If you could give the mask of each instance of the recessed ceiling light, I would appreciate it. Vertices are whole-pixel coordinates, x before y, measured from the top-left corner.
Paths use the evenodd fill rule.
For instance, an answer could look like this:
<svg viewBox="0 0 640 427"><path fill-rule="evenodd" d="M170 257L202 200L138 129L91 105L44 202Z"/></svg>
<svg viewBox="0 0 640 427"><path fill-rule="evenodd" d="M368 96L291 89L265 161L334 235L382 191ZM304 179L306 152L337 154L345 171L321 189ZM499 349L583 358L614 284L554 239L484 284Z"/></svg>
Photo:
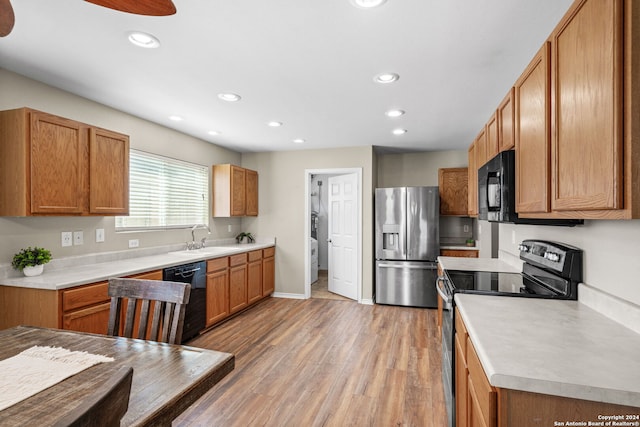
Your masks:
<svg viewBox="0 0 640 427"><path fill-rule="evenodd" d="M399 75L395 73L382 73L375 76L374 79L375 82L383 84L391 83L396 81L399 79Z"/></svg>
<svg viewBox="0 0 640 427"><path fill-rule="evenodd" d="M181 121L184 119L180 116L176 115L171 115L173 116L169 116L169 119L173 121Z"/></svg>
<svg viewBox="0 0 640 427"><path fill-rule="evenodd" d="M283 123L281 122L275 121L271 121L267 123L268 126L273 127L279 127L283 125Z"/></svg>
<svg viewBox="0 0 640 427"><path fill-rule="evenodd" d="M405 129L395 129L391 132L395 135L401 135L406 133L408 131Z"/></svg>
<svg viewBox="0 0 640 427"><path fill-rule="evenodd" d="M368 9L377 7L381 5L387 1L385 0L350 0L352 4L359 8Z"/></svg>
<svg viewBox="0 0 640 427"><path fill-rule="evenodd" d="M150 34L142 32L137 31L133 31L128 34L128 40L133 44L140 47L147 48L156 48L160 46L160 42L156 37Z"/></svg>
<svg viewBox="0 0 640 427"><path fill-rule="evenodd" d="M221 134L220 133L220 132L215 130L212 130L208 131L208 134L213 136Z"/></svg>
<svg viewBox="0 0 640 427"><path fill-rule="evenodd" d="M240 100L241 96L234 93L219 93L218 96L219 99L229 102L235 102Z"/></svg>
<svg viewBox="0 0 640 427"><path fill-rule="evenodd" d="M298 139L294 139L293 142L297 144L301 144L305 142L305 139L297 138Z"/></svg>
<svg viewBox="0 0 640 427"><path fill-rule="evenodd" d="M399 117L405 114L405 111L397 109L392 109L394 110L389 110L385 112L385 115L392 118Z"/></svg>

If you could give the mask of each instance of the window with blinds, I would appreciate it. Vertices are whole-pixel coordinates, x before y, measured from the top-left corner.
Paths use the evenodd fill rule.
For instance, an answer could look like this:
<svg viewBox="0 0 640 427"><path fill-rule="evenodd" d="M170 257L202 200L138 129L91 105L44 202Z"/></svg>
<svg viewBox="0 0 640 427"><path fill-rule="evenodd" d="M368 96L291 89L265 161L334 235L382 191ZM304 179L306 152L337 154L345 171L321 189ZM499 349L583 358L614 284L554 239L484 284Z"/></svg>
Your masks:
<svg viewBox="0 0 640 427"><path fill-rule="evenodd" d="M116 231L143 229L185 228L198 224L209 224L208 179L208 167L134 150L130 150L130 193L129 216L122 216L116 217Z"/></svg>

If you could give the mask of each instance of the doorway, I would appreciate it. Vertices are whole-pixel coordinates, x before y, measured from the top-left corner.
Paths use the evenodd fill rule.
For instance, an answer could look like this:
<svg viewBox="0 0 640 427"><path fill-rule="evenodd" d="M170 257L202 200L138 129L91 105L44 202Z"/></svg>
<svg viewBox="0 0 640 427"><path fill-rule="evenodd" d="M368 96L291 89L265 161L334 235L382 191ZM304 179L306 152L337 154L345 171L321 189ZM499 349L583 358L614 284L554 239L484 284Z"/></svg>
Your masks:
<svg viewBox="0 0 640 427"><path fill-rule="evenodd" d="M362 267L362 168L335 168L333 169L313 169L305 170L305 215L304 219L305 229L305 298L311 298L311 284L317 280L311 266L317 264L319 272L318 278L321 282L325 273L327 282L331 283L333 295L341 294L359 302L362 297L361 271ZM332 235L328 236L329 228L332 228Z"/></svg>

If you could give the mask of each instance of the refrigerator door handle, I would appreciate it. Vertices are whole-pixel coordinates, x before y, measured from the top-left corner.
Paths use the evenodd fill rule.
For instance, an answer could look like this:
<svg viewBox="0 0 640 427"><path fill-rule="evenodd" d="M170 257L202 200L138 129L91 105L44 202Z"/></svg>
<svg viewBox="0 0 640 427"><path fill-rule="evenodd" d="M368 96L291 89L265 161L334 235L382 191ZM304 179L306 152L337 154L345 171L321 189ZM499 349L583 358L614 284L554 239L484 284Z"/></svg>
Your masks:
<svg viewBox="0 0 640 427"><path fill-rule="evenodd" d="M386 268L392 268L411 269L415 269L434 270L438 267L430 265L411 265L391 264L380 263L376 265L379 267Z"/></svg>

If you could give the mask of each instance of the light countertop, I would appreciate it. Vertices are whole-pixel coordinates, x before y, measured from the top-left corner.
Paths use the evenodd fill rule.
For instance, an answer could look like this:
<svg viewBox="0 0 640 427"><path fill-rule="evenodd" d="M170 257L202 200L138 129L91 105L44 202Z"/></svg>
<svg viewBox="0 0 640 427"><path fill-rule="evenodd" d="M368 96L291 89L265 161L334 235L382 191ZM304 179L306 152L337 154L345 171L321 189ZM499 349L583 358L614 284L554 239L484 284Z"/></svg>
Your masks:
<svg viewBox="0 0 640 427"><path fill-rule="evenodd" d="M188 263L227 256L274 246L274 242L262 243L233 244L218 246L197 250L188 251L184 250L163 253L145 256L120 258L104 262L87 262L79 261L77 265L67 266L63 268L48 269L46 264L43 275L31 277L4 278L0 280L0 285L38 289L55 290L106 280L112 277L121 277Z"/></svg>
<svg viewBox="0 0 640 427"><path fill-rule="evenodd" d="M497 258L475 258L439 256L438 260L443 269L448 270L486 271L500 272L519 273L522 271L521 270L502 260Z"/></svg>
<svg viewBox="0 0 640 427"><path fill-rule="evenodd" d="M493 386L504 388L636 407L640 407L640 335L593 310L578 301L568 301L465 294L455 294L455 301L489 381Z"/></svg>

